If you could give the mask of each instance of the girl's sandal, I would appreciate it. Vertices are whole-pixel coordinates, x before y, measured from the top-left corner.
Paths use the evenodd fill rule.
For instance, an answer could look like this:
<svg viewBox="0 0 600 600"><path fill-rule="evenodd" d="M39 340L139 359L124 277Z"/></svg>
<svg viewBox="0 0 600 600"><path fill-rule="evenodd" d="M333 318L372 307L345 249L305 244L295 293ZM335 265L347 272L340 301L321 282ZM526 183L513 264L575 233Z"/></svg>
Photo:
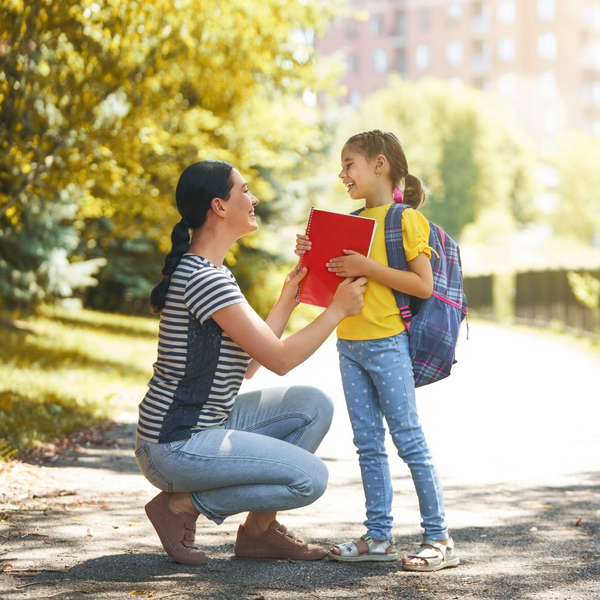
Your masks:
<svg viewBox="0 0 600 600"><path fill-rule="evenodd" d="M460 563L460 559L454 554L454 544L451 538L446 546L433 540L424 540L421 545L421 549L408 556L407 559L416 558L426 561L426 564L422 565L406 563L402 563L403 569L408 570L426 572L436 571L442 569L456 566ZM434 548L424 548L425 545L431 546Z"/></svg>
<svg viewBox="0 0 600 600"><path fill-rule="evenodd" d="M334 553L329 550L326 550L327 557L339 562L387 561L396 561L398 557L397 551L387 552L387 548L395 543L391 539L380 541L376 541L371 537L366 534L360 537L367 544L367 552L361 554L355 542L348 542L334 546L340 551L339 555Z"/></svg>

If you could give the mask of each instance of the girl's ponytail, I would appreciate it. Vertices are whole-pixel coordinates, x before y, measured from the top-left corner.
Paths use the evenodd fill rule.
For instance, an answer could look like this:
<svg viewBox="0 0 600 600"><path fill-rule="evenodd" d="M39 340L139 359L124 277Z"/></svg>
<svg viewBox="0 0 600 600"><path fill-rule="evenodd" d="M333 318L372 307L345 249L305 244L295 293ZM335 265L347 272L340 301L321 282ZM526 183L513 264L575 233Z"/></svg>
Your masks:
<svg viewBox="0 0 600 600"><path fill-rule="evenodd" d="M373 130L357 134L349 138L344 147L357 152L369 160L374 160L380 153L386 157L390 166L390 177L393 197L395 202L399 203L403 202L414 208L419 208L425 201L426 195L424 187L420 179L408 173L408 162L400 140L392 132L377 130ZM399 188L404 180L404 191Z"/></svg>
<svg viewBox="0 0 600 600"><path fill-rule="evenodd" d="M405 182L403 193L403 202L415 208L419 208L425 201L426 197L426 193L423 184L419 178L411 174L407 173L404 178Z"/></svg>
<svg viewBox="0 0 600 600"><path fill-rule="evenodd" d="M162 270L163 278L152 290L150 300L151 313L160 313L164 307L166 295L168 291L171 277L180 261L181 257L188 251L190 243L190 237L189 233L190 225L182 218L174 227L171 235L172 249L165 259L164 266Z"/></svg>

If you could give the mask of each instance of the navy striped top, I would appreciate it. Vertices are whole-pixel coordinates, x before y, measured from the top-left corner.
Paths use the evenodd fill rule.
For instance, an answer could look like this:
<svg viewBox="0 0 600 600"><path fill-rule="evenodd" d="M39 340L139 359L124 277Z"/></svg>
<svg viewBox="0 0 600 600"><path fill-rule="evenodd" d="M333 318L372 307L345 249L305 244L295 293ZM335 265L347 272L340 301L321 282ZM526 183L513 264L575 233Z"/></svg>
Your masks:
<svg viewBox="0 0 600 600"><path fill-rule="evenodd" d="M154 374L148 384L148 390L139 407L138 436L147 441L159 443L187 439L196 431L222 424L229 415L251 359L219 326L211 317L214 312L229 305L246 302L232 274L226 267L220 268L198 255L185 253L172 276L159 324L158 358L154 365Z"/></svg>

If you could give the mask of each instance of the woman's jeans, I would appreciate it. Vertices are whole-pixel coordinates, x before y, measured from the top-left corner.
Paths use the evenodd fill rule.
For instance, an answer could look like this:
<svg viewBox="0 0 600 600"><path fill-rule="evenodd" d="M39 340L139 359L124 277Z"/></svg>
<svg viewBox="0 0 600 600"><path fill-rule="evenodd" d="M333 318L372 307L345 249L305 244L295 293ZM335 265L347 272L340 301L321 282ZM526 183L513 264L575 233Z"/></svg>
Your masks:
<svg viewBox="0 0 600 600"><path fill-rule="evenodd" d="M383 419L387 422L391 436L400 456L409 467L418 498L425 539L442 540L449 538L445 519L442 486L419 421L416 407L414 381L406 331L395 336L376 340L354 341L340 339L337 343L343 386L357 450L366 500L367 519L365 523L368 535L377 540L392 539L392 510L393 491L388 459L384 443L385 431Z"/></svg>
<svg viewBox="0 0 600 600"><path fill-rule="evenodd" d="M293 386L268 389L239 395L227 421L223 425L199 431L186 440L157 444L138 439L136 445L136 457L141 471L153 485L166 492L189 492L195 508L202 514L219 524L228 516L247 511L275 511L293 509L311 504L323 494L327 486L328 472L324 463L313 454L329 429L333 414L333 405L330 398L317 388L305 386Z"/></svg>

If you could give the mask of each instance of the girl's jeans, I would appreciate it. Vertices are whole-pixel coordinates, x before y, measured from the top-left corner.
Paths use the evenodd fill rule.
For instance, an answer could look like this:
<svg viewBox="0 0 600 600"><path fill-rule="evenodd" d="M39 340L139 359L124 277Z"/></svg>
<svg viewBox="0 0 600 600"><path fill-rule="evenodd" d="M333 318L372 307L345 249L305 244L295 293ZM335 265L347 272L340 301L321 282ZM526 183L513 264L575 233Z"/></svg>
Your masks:
<svg viewBox="0 0 600 600"><path fill-rule="evenodd" d="M160 444L146 442L138 438L135 453L141 471L153 485L166 492L191 492L192 503L200 513L219 524L228 516L247 511L275 511L292 509L311 504L323 494L327 486L328 472L324 463L313 454L329 429L333 414L333 405L330 398L317 388L305 386L293 386L268 389L239 395L227 421L221 426L206 429L193 434L190 439Z"/></svg>
<svg viewBox="0 0 600 600"><path fill-rule="evenodd" d="M365 523L368 535L377 540L392 539L392 517L391 513L393 494L389 464L384 442L385 431L383 420L385 416L391 436L400 456L410 469L418 498L425 539L442 540L449 538L445 519L442 486L417 415L413 374L406 331L395 336L381 339L360 341L341 340L337 342L343 386L357 450L366 500L367 519Z"/></svg>

